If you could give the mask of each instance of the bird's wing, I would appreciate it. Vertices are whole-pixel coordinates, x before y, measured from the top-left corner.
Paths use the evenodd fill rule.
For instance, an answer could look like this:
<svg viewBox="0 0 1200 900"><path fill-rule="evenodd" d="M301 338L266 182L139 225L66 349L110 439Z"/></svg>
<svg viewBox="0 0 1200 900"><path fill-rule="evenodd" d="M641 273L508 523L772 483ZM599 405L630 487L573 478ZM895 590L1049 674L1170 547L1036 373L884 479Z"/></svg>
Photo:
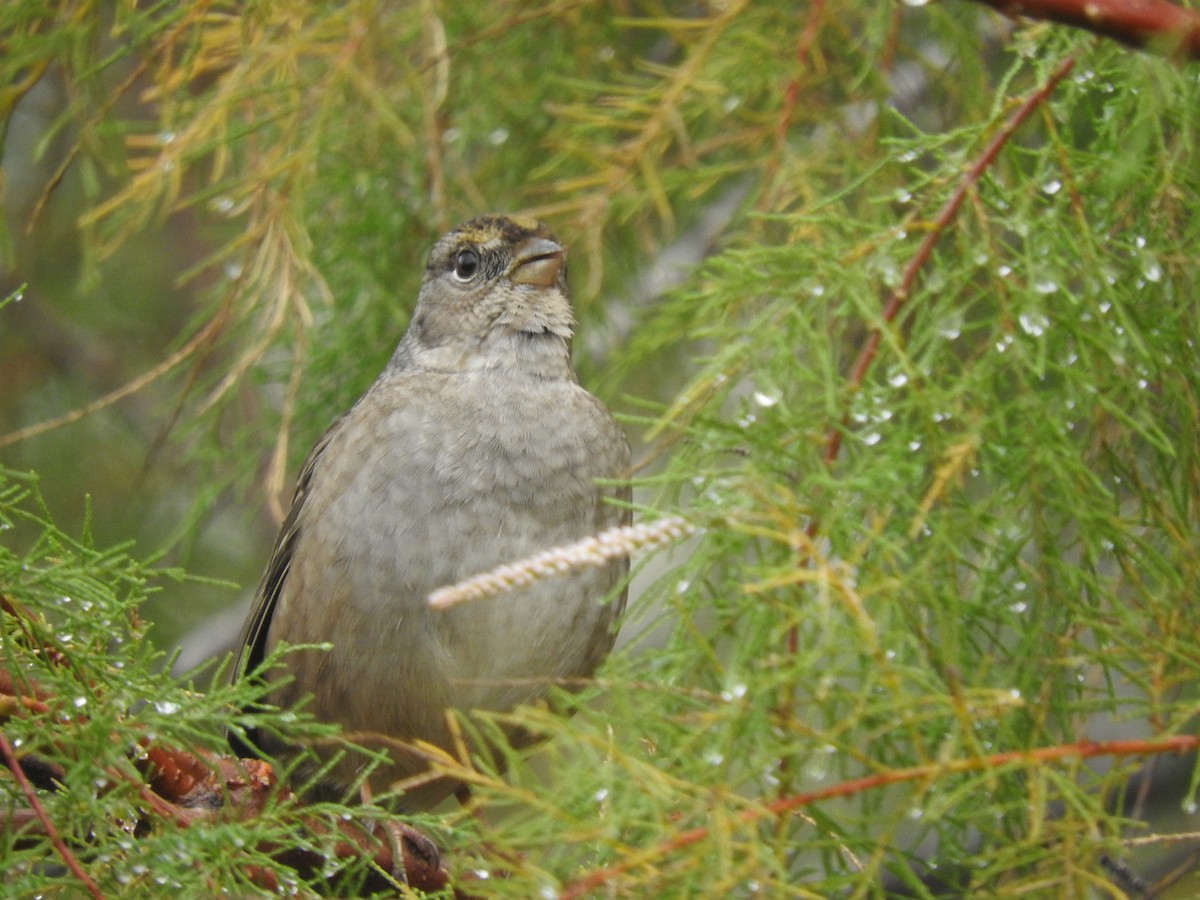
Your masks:
<svg viewBox="0 0 1200 900"><path fill-rule="evenodd" d="M279 533L267 567L257 589L253 608L244 626L238 642L240 649L237 664L234 669L234 678L240 678L260 664L266 655L266 640L274 610L285 583L300 530L299 524L303 508L309 493L313 473L326 448L342 421L342 416L325 432L310 452L301 468L291 506Z"/></svg>
<svg viewBox="0 0 1200 900"><path fill-rule="evenodd" d="M257 588L253 606L238 640L239 654L231 676L236 680L244 678L261 664L267 653L267 641L273 614L287 577L300 531L301 514L310 489L313 474L327 446L342 422L344 416L336 420L313 447L301 468L291 506L278 535L266 570ZM230 740L239 755L256 755L251 747L246 746L238 737L231 733ZM255 735L248 735L253 742Z"/></svg>

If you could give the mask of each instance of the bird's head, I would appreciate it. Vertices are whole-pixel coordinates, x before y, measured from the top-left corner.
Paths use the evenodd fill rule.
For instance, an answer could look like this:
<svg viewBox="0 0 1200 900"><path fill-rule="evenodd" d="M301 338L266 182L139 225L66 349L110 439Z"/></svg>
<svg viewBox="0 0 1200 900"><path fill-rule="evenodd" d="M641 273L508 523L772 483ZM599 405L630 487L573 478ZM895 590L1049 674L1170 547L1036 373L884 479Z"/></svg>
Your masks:
<svg viewBox="0 0 1200 900"><path fill-rule="evenodd" d="M409 329L397 352L398 364L449 371L496 367L545 360L568 359L574 322L566 285L566 250L543 223L525 217L479 216L453 229L435 244L429 258L418 301Z"/></svg>

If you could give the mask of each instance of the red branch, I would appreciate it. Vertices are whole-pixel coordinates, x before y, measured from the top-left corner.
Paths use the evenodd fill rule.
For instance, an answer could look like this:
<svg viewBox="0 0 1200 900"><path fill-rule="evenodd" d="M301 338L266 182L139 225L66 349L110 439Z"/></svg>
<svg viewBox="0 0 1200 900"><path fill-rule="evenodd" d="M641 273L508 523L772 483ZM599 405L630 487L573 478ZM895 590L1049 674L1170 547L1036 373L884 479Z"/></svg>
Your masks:
<svg viewBox="0 0 1200 900"><path fill-rule="evenodd" d="M36 791L27 777L12 747L5 736L0 732L0 754L25 796L32 810L44 829L47 836L63 859L67 867L84 886L92 896L98 900L104 900L104 895L96 884L84 870L61 836L39 799Z"/></svg>
<svg viewBox="0 0 1200 900"><path fill-rule="evenodd" d="M920 271L931 255L935 245L954 219L968 194L1014 134L1038 106L1042 104L1077 62L1075 56L1068 56L1056 68L1044 84L1026 98L967 171L953 194L943 206L905 269L900 283L888 298L882 317L885 324L890 324L897 318L909 297ZM861 350L851 370L849 386L852 391L861 387L878 350L882 337L882 328L876 328L871 333ZM825 462L831 464L836 460L843 438L843 430L848 420L844 418L841 427L832 428L828 436L824 456ZM810 537L815 534L815 519L808 529Z"/></svg>
<svg viewBox="0 0 1200 900"><path fill-rule="evenodd" d="M1129 740L1099 742L1087 741L1021 751L1009 751L985 757L971 757L887 771L843 782L818 790L782 798L768 804L741 812L735 819L744 824L751 824L769 815L778 816L821 801L853 795L899 783L929 779L952 774L999 769L1015 764L1039 764L1069 759L1081 760L1099 756L1136 756L1191 752L1200 749L1200 736L1180 735L1157 741ZM560 900L575 900L639 865L648 865L652 861L709 838L711 827L702 826L678 834L645 853L632 853L624 860L606 868L595 870L565 887L559 895Z"/></svg>
<svg viewBox="0 0 1200 900"><path fill-rule="evenodd" d="M900 283L888 298L882 317L885 325L895 321L908 299L924 264L928 261L936 244L955 217L969 193L1014 134L1038 106L1042 104L1077 62L1075 56L1067 56L1055 69L1045 83L1026 98L963 176L953 195L946 201L904 271ZM875 358L882 339L882 327L872 330L853 365L848 382L850 393L860 389ZM831 427L828 433L822 458L828 466L837 460L849 420L848 410L838 425ZM789 631L787 640L789 652L794 653L798 650L798 630L794 625ZM809 538L814 538L820 527L820 519L814 515L805 530Z"/></svg>
<svg viewBox="0 0 1200 900"><path fill-rule="evenodd" d="M1010 16L1021 16L1050 21L1087 30L1130 46L1162 54L1175 59L1200 60L1200 12L1187 9L1165 0L975 0Z"/></svg>

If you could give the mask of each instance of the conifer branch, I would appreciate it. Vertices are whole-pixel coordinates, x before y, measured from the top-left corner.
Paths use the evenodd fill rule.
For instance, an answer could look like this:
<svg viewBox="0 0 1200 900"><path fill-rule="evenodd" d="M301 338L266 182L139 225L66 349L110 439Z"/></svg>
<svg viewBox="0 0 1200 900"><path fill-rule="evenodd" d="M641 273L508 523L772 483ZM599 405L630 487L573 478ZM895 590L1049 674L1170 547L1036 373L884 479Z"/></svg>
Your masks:
<svg viewBox="0 0 1200 900"><path fill-rule="evenodd" d="M104 895L96 884L86 872L68 847L40 800L6 736L0 731L0 752L8 769L16 781L29 804L31 810L44 829L45 833L63 860L66 866L92 896L98 900L103 900Z"/></svg>
<svg viewBox="0 0 1200 900"><path fill-rule="evenodd" d="M271 806L297 808L292 824L298 839L293 846L258 847L305 878L314 878L332 862L370 861L366 890L386 890L398 881L428 892L443 890L450 881L436 845L420 831L384 815L377 822L369 810L331 822L327 818L305 812L289 788L280 785L271 764L258 759L235 759L205 751L194 751L143 737L135 741L139 751L132 765L107 766L102 770L107 784L129 783L140 800L141 834L148 834L157 820L181 829L238 821L253 823ZM67 734L45 753L18 755L5 733L0 730L0 756L24 796L27 808L16 807L0 820L0 831L20 840L44 835L72 873L95 899L105 896L70 847L40 798L37 789L52 792L72 789L67 769L54 759L71 757L74 749ZM19 717L45 722L52 733L63 703L24 676L19 682L10 670L0 667L0 723ZM71 670L71 659L39 639L39 624L30 614L0 594L0 626L22 643L38 647L39 655ZM271 890L279 886L272 870L247 862L243 870L251 881ZM328 849L329 859L312 848L315 839ZM384 828L395 840L380 839Z"/></svg>
<svg viewBox="0 0 1200 900"><path fill-rule="evenodd" d="M962 205L981 178L1013 136L1029 117L1053 92L1055 88L1077 63L1075 55L1064 58L1039 88L1030 93L965 172L954 192L943 205L905 268L899 284L888 297L881 317L884 325L892 325L910 298L918 277L931 256L935 247L957 215ZM870 333L851 368L848 380L848 393L853 394L862 388L882 340L883 330L877 326ZM828 465L836 461L849 420L847 411L840 426L830 429L826 441L823 458ZM810 537L815 535L818 523L814 520L809 527Z"/></svg>
<svg viewBox="0 0 1200 900"><path fill-rule="evenodd" d="M968 757L886 771L838 783L825 788L784 797L740 813L735 819L742 824L751 824L768 816L781 816L821 801L845 797L901 783L939 778L954 774L1003 769L1011 766L1038 765L1067 760L1080 760L1104 756L1149 756L1194 752L1200 749L1200 736L1179 735L1162 740L1082 741L1070 744L998 753L983 757ZM631 854L616 864L594 871L565 886L558 900L577 900L639 866L653 865L655 861L708 838L714 833L711 826L701 826L680 833L640 853Z"/></svg>

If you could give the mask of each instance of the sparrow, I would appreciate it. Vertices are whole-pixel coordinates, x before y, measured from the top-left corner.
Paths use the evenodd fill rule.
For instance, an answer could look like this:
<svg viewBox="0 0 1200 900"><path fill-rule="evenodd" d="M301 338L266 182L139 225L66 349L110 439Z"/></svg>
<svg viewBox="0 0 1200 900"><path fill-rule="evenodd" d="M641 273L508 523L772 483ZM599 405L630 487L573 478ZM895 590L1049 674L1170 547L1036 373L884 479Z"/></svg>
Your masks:
<svg viewBox="0 0 1200 900"><path fill-rule="evenodd" d="M300 649L284 655L285 679L272 686L265 700L282 708L303 707L321 721L336 723L359 744L388 751L391 761L372 770L367 785L376 795L405 780L410 783L396 805L405 810L429 809L458 787L450 777L413 778L428 770L427 756L407 746L422 741L456 755L448 718L451 710L505 711L543 698L554 684L570 685L591 676L611 649L627 592L628 558L546 579L499 596L435 611L426 600L433 591L496 567L629 523L629 443L606 406L580 385L570 357L574 322L566 282L566 249L540 221L512 216L480 216L462 224L438 240L430 254L410 325L382 373L357 402L326 431L308 456L242 634L236 671L246 678L278 644L330 644L332 649ZM361 754L346 754L321 775L318 795L344 797L367 765ZM247 735L252 745L286 759L297 751L265 733ZM515 729L507 738L517 746L531 740ZM316 749L327 761L335 758L332 749Z"/></svg>

